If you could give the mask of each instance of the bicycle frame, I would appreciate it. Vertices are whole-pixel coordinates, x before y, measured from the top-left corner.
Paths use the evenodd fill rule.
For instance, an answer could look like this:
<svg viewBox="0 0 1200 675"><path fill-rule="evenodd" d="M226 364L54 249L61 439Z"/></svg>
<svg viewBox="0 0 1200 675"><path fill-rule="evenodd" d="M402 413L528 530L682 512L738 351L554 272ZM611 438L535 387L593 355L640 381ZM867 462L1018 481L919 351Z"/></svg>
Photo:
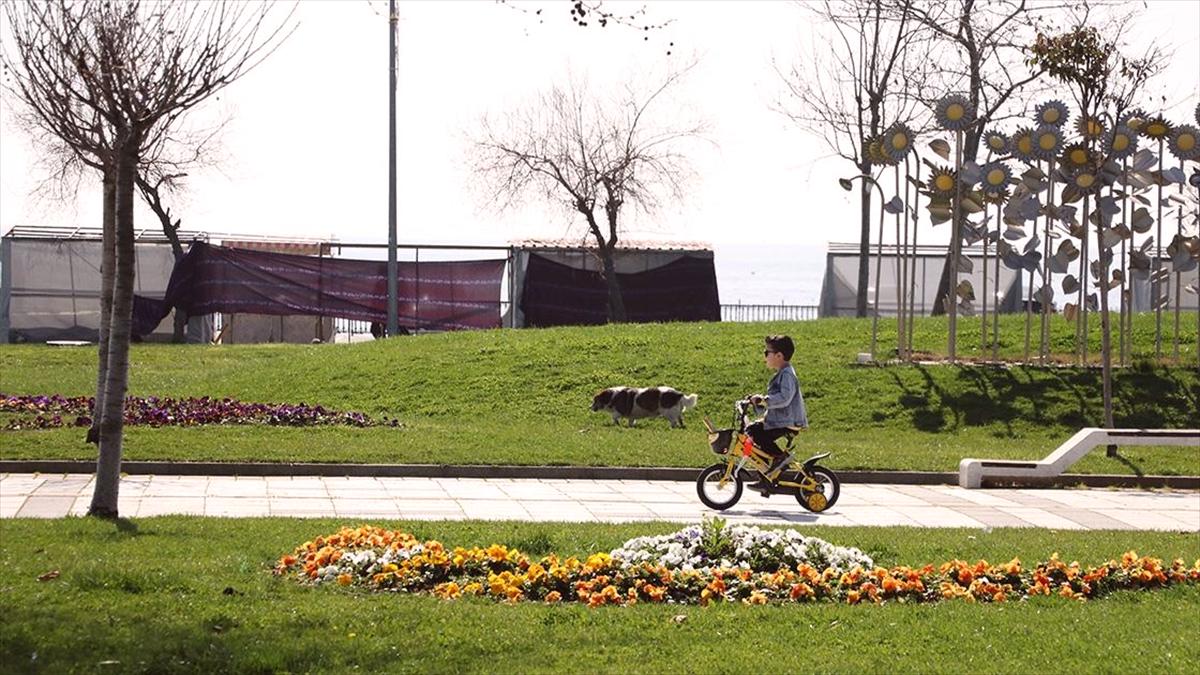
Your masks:
<svg viewBox="0 0 1200 675"><path fill-rule="evenodd" d="M710 445L714 452L727 458L725 472L717 486L722 488L739 472L748 467L758 472L779 487L810 491L819 489L819 483L807 472L807 466L823 455L818 455L805 461L796 471L798 480L775 480L789 468L782 467L767 475L773 458L757 446L746 432L749 423L749 411L755 407L747 398L734 403L734 428L720 430L715 428L706 416L703 421L709 436ZM730 432L729 446L722 448L718 445L722 434ZM787 433L787 448L791 450L796 432Z"/></svg>

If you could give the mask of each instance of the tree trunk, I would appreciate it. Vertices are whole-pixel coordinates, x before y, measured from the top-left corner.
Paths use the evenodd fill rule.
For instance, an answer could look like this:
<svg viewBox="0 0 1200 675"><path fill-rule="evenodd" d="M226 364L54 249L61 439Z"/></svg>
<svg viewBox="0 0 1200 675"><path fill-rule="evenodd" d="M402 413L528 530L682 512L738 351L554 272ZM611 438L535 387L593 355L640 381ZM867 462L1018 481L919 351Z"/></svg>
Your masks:
<svg viewBox="0 0 1200 675"><path fill-rule="evenodd" d="M608 318L611 323L623 323L627 321L627 316L617 275L615 271L614 256L614 245L600 246L603 268L603 275L606 282L608 293Z"/></svg>
<svg viewBox="0 0 1200 675"><path fill-rule="evenodd" d="M189 317L182 309L176 308L174 311L174 316L172 342L177 344L186 342L186 337L185 333ZM173 252L174 260L177 264L184 257L184 253L177 234L178 221L171 228L164 228L164 232L169 240Z"/></svg>
<svg viewBox="0 0 1200 675"><path fill-rule="evenodd" d="M1109 291L1108 285L1111 262L1102 262L1108 258L1104 255L1108 252L1102 248L1099 251L1099 256L1102 261L1099 281L1097 283L1101 316L1102 393L1104 412L1104 428L1114 428L1112 396L1112 363L1109 307L1108 298ZM1103 225L1104 219L1100 217L1096 226L1098 246L1103 246ZM1116 446L1109 445L1105 454L1111 458L1117 455Z"/></svg>
<svg viewBox="0 0 1200 675"><path fill-rule="evenodd" d="M111 318L113 279L116 260L115 255L115 211L116 169L111 164L103 170L102 243L99 334L98 339L98 367L96 391L92 409L92 420L86 436L86 441L98 445L100 441L100 420L104 405L104 393L108 363L110 322Z"/></svg>
<svg viewBox="0 0 1200 675"><path fill-rule="evenodd" d="M870 245L870 227L871 187L865 179L860 181L860 233L856 306L856 316L861 319L867 316L867 303L869 279ZM865 163L859 166L860 175L870 176L871 163Z"/></svg>
<svg viewBox="0 0 1200 675"><path fill-rule="evenodd" d="M112 302L107 370L104 391L104 405L101 411L99 453L94 491L88 515L110 518L118 517L118 499L123 436L123 411L128 382L129 351L131 332L135 269L135 251L133 230L134 178L137 167L137 139L124 138L118 146L115 188L115 259Z"/></svg>

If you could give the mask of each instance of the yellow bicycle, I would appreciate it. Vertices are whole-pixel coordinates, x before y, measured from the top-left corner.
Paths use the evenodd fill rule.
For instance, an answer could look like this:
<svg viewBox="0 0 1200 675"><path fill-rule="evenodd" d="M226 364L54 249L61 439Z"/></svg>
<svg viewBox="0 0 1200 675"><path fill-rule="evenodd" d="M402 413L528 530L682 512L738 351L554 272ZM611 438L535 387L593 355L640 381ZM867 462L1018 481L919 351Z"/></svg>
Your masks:
<svg viewBox="0 0 1200 675"><path fill-rule="evenodd" d="M756 406L747 398L735 402L734 427L717 430L706 416L703 421L706 427L710 449L723 459L704 469L697 478L697 490L700 500L707 506L716 510L724 510L733 506L740 500L744 488L743 483L751 477L750 471L757 471L763 479L757 488L766 497L776 494L794 495L801 507L813 512L824 512L834 505L840 495L840 481L832 471L816 463L831 453L816 454L802 463L799 469L789 469L790 460L774 471L769 471L772 457L755 445L746 430L750 423L750 415ZM796 436L802 429L789 427L785 436L789 453Z"/></svg>

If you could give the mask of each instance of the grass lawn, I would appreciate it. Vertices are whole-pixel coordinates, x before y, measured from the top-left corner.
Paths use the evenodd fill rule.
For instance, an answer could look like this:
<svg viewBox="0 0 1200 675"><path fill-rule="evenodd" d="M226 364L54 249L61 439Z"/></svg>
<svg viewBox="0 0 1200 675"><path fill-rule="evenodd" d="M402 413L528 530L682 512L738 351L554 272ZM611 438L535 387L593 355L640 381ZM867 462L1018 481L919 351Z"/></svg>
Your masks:
<svg viewBox="0 0 1200 675"><path fill-rule="evenodd" d="M305 587L271 576L269 566L299 543L351 523L330 520L165 518L118 525L92 519L0 520L0 664L5 672L77 671L128 672L422 671L729 672L780 671L891 672L1190 671L1200 659L1200 589L1193 586L1148 592L1123 592L1084 604L1052 596L1003 606L945 602L936 605L832 606L652 606L588 609L579 606L503 605L479 598L446 603L429 597ZM1134 532L1058 532L1043 530L920 530L904 528L803 528L805 533L866 550L881 564L920 564L954 559L1040 560L1054 552L1087 565L1117 557L1127 549L1167 559L1200 557L1200 539L1193 534ZM579 555L614 548L629 537L674 531L678 524L583 524L467 522L376 523L462 546L506 543L535 554ZM37 576L55 569L59 578L39 583Z"/></svg>
<svg viewBox="0 0 1200 675"><path fill-rule="evenodd" d="M853 365L856 354L869 346L870 320L838 319L791 323L652 324L469 332L419 336L355 345L281 345L229 346L137 345L132 352L131 395L235 397L244 401L306 403L400 418L402 428L288 428L248 426L189 428L129 428L125 448L126 459L293 462L298 461L627 466L703 466L711 460L698 418L700 414L727 425L733 399L764 388L770 374L761 361L761 339L767 333L789 332L799 345L794 361L809 408L811 431L802 438L801 451L834 451L833 468L953 471L962 457L1041 458L1081 427L1103 424L1098 368L922 365L863 367ZM1196 365L1195 320L1184 320L1180 365L1153 361L1153 314L1135 317L1135 365L1114 374L1116 426L1200 428L1200 376ZM95 351L19 345L0 347L0 393L86 395L94 393ZM670 430L663 419L647 420L634 429L613 427L608 416L588 410L593 393L606 386L663 384L700 395L687 430ZM1072 470L1095 473L1200 474L1200 454L1193 448L1128 448L1115 460L1098 450ZM0 458L93 459L94 452L76 428L38 431L0 431ZM916 324L915 347L921 352L944 353L946 320L926 317ZM1023 316L1010 316L1001 321L1002 355L1016 359L1023 355ZM1055 316L1051 344L1058 357L1069 361L1074 327ZM960 323L960 356L980 357L978 321ZM879 325L881 352L894 342L894 326L886 320ZM0 428L13 416L0 413Z"/></svg>

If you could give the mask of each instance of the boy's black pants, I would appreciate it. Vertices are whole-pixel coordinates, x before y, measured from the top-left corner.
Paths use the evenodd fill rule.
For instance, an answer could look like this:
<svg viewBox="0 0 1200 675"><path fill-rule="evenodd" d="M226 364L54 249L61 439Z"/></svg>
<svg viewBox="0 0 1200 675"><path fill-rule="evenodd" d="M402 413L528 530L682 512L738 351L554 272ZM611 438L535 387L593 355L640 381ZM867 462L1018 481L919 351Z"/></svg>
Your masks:
<svg viewBox="0 0 1200 675"><path fill-rule="evenodd" d="M752 424L747 427L747 433L758 447L769 454L773 457L778 457L786 453L775 444L776 439L783 437L787 432L786 428L771 429L769 430L763 428L763 423L760 421Z"/></svg>

